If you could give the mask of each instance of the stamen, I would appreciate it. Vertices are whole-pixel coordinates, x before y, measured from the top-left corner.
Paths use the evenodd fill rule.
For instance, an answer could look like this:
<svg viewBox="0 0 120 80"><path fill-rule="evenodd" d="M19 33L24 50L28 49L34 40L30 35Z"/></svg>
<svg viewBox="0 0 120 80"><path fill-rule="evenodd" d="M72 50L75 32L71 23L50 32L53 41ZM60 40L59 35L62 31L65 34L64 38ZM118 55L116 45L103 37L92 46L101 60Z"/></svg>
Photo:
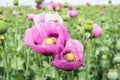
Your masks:
<svg viewBox="0 0 120 80"><path fill-rule="evenodd" d="M44 43L45 45L56 44L56 38L52 37L50 38L48 38L44 40Z"/></svg>
<svg viewBox="0 0 120 80"><path fill-rule="evenodd" d="M67 53L64 57L66 61L70 62L75 61L76 61L75 57L73 53Z"/></svg>

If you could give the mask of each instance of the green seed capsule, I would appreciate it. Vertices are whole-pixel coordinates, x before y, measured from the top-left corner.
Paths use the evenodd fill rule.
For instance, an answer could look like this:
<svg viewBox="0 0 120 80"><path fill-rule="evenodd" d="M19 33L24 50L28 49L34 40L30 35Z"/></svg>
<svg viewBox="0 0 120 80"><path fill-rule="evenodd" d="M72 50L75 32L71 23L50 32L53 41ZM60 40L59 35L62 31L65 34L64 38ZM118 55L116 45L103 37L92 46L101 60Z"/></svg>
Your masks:
<svg viewBox="0 0 120 80"><path fill-rule="evenodd" d="M14 0L14 5L17 6L18 6L18 2L19 4L18 0Z"/></svg>
<svg viewBox="0 0 120 80"><path fill-rule="evenodd" d="M41 0L35 0L36 3L39 4L41 3Z"/></svg>
<svg viewBox="0 0 120 80"><path fill-rule="evenodd" d="M88 20L84 22L84 26L85 30L92 30L93 28L93 21L89 20Z"/></svg>
<svg viewBox="0 0 120 80"><path fill-rule="evenodd" d="M118 76L118 74L114 69L110 69L107 75L107 78L110 80L117 80Z"/></svg>
<svg viewBox="0 0 120 80"><path fill-rule="evenodd" d="M67 8L68 7L68 3L66 2L64 2L63 5L64 8Z"/></svg>

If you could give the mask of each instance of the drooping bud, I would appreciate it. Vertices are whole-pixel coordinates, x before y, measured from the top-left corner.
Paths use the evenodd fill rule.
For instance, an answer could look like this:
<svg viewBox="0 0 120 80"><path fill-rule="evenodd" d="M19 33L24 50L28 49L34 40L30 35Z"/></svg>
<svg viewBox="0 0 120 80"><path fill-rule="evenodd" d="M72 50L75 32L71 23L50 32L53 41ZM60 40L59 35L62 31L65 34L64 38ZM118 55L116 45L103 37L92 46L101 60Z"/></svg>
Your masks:
<svg viewBox="0 0 120 80"><path fill-rule="evenodd" d="M83 37L86 41L90 39L91 35L89 32L86 32Z"/></svg>

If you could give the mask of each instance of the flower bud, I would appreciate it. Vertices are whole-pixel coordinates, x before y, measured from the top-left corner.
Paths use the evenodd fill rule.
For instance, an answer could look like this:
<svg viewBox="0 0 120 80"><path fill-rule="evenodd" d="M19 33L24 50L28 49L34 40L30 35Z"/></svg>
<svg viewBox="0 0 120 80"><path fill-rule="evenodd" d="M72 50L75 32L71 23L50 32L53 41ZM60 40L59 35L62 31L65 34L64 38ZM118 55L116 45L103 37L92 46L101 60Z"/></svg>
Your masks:
<svg viewBox="0 0 120 80"><path fill-rule="evenodd" d="M85 30L92 30L93 28L93 21L89 20L88 20L84 22L84 26Z"/></svg>
<svg viewBox="0 0 120 80"><path fill-rule="evenodd" d="M14 5L17 6L18 6L18 2L19 4L18 0L14 0Z"/></svg>
<svg viewBox="0 0 120 80"><path fill-rule="evenodd" d="M89 40L91 36L92 35L88 32L86 32L83 37L85 40Z"/></svg>
<svg viewBox="0 0 120 80"><path fill-rule="evenodd" d="M101 17L101 22L103 22L104 23L106 19L105 17Z"/></svg>
<svg viewBox="0 0 120 80"><path fill-rule="evenodd" d="M118 76L118 73L114 70L116 69L110 69L107 75L107 78L110 80L117 80Z"/></svg>
<svg viewBox="0 0 120 80"><path fill-rule="evenodd" d="M6 24L4 21L0 21L0 35L5 34L7 32L8 28L6 25Z"/></svg>
<svg viewBox="0 0 120 80"><path fill-rule="evenodd" d="M108 3L111 4L112 2L112 0L109 0Z"/></svg>

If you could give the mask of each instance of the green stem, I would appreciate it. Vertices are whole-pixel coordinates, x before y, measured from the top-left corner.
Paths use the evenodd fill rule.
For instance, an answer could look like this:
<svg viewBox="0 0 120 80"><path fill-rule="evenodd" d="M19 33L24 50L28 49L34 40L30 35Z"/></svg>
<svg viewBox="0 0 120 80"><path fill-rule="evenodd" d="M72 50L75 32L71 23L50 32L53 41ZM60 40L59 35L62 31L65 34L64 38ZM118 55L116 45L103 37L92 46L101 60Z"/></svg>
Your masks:
<svg viewBox="0 0 120 80"><path fill-rule="evenodd" d="M86 67L86 71L85 80L89 80L89 76L90 68L90 53L91 55L90 50L90 40L88 40L87 45L86 49L87 47L86 58L87 59L86 62L87 66Z"/></svg>
<svg viewBox="0 0 120 80"><path fill-rule="evenodd" d="M6 75L6 80L9 80L9 69L8 64L9 66L7 59L7 54L5 48L5 43L3 41L3 45L2 45L4 53L4 59L5 63Z"/></svg>
<svg viewBox="0 0 120 80"><path fill-rule="evenodd" d="M26 69L26 80L28 80L28 74L29 62L29 50L27 53L27 58Z"/></svg>
<svg viewBox="0 0 120 80"><path fill-rule="evenodd" d="M59 70L57 68L56 70L56 80L60 80L59 74Z"/></svg>

